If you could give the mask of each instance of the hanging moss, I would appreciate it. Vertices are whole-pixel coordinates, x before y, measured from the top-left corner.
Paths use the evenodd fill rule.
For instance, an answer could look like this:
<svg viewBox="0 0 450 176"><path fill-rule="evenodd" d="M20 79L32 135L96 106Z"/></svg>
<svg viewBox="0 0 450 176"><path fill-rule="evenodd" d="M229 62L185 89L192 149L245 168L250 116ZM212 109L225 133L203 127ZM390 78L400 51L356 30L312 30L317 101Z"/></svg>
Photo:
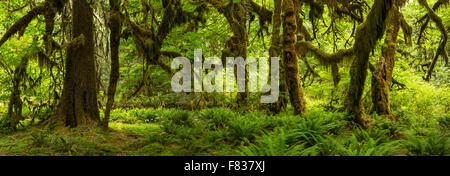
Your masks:
<svg viewBox="0 0 450 176"><path fill-rule="evenodd" d="M307 53L308 52L312 53L321 64L322 65L326 66L330 66L334 64L337 64L342 62L351 60L354 53L354 52L353 48L347 49L338 50L336 53L327 53L313 45L312 42L306 41L300 41L302 42L297 42L296 47L298 53L302 53L306 52L302 50L306 50Z"/></svg>
<svg viewBox="0 0 450 176"><path fill-rule="evenodd" d="M53 47L54 42L53 38L53 34L55 23L55 18L57 10L58 10L56 6L55 8L55 5L61 5L56 3L62 3L64 2L52 1L49 3L47 3L47 10L44 14L45 20L45 27L44 42L46 50L46 55L51 56L54 49L54 45ZM55 3L50 3L53 2Z"/></svg>
<svg viewBox="0 0 450 176"><path fill-rule="evenodd" d="M426 8L428 17L432 19L431 20L435 22L442 35L441 40L441 42L437 50L434 58L431 65L425 78L425 80L430 80L435 66L439 56L443 56L442 57L446 63L447 66L448 64L448 56L445 48L447 43L448 37L448 35L445 27L443 23L442 24L442 19L429 7L427 1L425 0L419 0L419 2L422 6Z"/></svg>
<svg viewBox="0 0 450 176"><path fill-rule="evenodd" d="M168 65L161 61L160 57L162 53L161 50L163 41L164 41L169 33L177 26L191 22L191 23L204 22L205 20L203 16L205 9L200 6L195 9L194 12L185 12L182 8L182 4L180 0L163 0L164 14L161 22L157 27L156 33L153 29L149 30L144 28L130 20L130 16L128 14L125 10L124 23L128 28L124 31L124 38L129 35L127 31L131 32L131 34L136 45L137 50L141 57L145 59L147 63L161 66L164 70L170 74L173 74L172 71Z"/></svg>
<svg viewBox="0 0 450 176"><path fill-rule="evenodd" d="M215 8L223 15L224 15L229 25L232 32L233 32L233 36L227 41L226 45L222 51L222 59L224 64L226 57L247 57L247 44L248 36L246 32L246 23L247 19L246 18L247 12L244 6L242 1L238 2L231 2L224 6L219 2L211 1ZM248 71L249 70L245 69L245 73L246 77L245 82L245 92L237 92L237 100L238 104L244 104L249 94L248 89ZM235 74L237 77L237 69L235 69Z"/></svg>
<svg viewBox="0 0 450 176"><path fill-rule="evenodd" d="M40 69L50 69L54 67L52 66L56 66L56 63L51 60L43 51L39 51L41 52L38 52L38 65Z"/></svg>
<svg viewBox="0 0 450 176"><path fill-rule="evenodd" d="M23 115L22 114L22 110L23 102L21 98L21 90L20 90L23 83L27 78L26 69L28 65L29 57L30 56L27 56L23 57L20 63L15 69L13 73L13 77L12 81L13 85L13 89L9 100L7 116L6 117L0 125L4 128L8 128L14 130L15 130L20 121L24 119Z"/></svg>
<svg viewBox="0 0 450 176"><path fill-rule="evenodd" d="M266 25L264 24L269 24L272 22L273 12L259 5L252 0L246 0L248 1L244 1L244 3L249 3L249 5L246 5L251 7L247 8L248 11L254 12L258 15L260 22L260 26L261 28Z"/></svg>
<svg viewBox="0 0 450 176"><path fill-rule="evenodd" d="M418 22L422 23L418 37L417 44L420 45L423 34L429 23L430 19L428 13L418 20ZM450 0L439 0L433 5L432 10L435 11L436 11L443 7L446 7L450 4ZM424 21L425 19L425 23Z"/></svg>
<svg viewBox="0 0 450 176"><path fill-rule="evenodd" d="M60 13L63 8L64 8L65 4L70 0L50 0L48 1L52 2L52 6L56 8Z"/></svg>
<svg viewBox="0 0 450 176"><path fill-rule="evenodd" d="M404 14L399 13L399 17L398 17L400 20L400 26L403 32L405 43L410 46L412 45L412 28L406 21L403 15Z"/></svg>
<svg viewBox="0 0 450 176"><path fill-rule="evenodd" d="M72 40L71 42L64 45L63 48L78 48L85 45L85 36L82 34Z"/></svg>
<svg viewBox="0 0 450 176"><path fill-rule="evenodd" d="M11 37L15 34L21 31L25 31L23 30L28 26L30 22L38 16L38 15L43 14L47 11L47 4L45 3L34 8L24 16L17 21L13 25L10 29L7 30L7 31L0 40L0 47Z"/></svg>

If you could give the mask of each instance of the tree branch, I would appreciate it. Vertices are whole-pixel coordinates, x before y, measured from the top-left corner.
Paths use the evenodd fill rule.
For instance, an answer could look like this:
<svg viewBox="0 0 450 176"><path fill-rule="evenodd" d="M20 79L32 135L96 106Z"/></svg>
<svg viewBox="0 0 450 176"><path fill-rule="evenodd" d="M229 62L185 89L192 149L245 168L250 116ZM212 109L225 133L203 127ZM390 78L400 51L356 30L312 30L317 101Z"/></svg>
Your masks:
<svg viewBox="0 0 450 176"><path fill-rule="evenodd" d="M327 53L314 46L311 42L307 41L300 41L302 42L297 42L296 47L298 53L302 53L305 51L299 51L303 48L307 50L307 52L310 52L314 54L321 64L325 66L329 66L333 64L339 63L346 59L346 58L350 58L352 57L354 53L353 48L347 49L342 49L335 53Z"/></svg>
<svg viewBox="0 0 450 176"><path fill-rule="evenodd" d="M39 15L43 14L48 10L47 7L47 3L44 3L34 8L24 16L17 21L4 35L0 40L0 47L12 36L18 32L21 31L27 27L31 21L37 17Z"/></svg>

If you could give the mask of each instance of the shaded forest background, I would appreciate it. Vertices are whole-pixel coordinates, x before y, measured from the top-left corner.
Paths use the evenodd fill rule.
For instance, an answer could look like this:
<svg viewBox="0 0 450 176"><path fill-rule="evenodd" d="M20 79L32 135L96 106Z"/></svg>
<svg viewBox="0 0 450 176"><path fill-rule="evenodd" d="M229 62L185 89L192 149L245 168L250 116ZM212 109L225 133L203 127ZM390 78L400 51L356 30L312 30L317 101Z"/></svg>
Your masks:
<svg viewBox="0 0 450 176"><path fill-rule="evenodd" d="M0 6L0 155L295 155L449 155L450 70L448 64L449 0L190 0L99 0L1 0ZM178 56L184 56L194 61L194 49L202 49L204 57L217 56L223 60L227 57L281 57L280 98L276 104L260 104L261 93L205 93L174 93L171 88L171 79L176 70L170 69L171 61Z"/></svg>

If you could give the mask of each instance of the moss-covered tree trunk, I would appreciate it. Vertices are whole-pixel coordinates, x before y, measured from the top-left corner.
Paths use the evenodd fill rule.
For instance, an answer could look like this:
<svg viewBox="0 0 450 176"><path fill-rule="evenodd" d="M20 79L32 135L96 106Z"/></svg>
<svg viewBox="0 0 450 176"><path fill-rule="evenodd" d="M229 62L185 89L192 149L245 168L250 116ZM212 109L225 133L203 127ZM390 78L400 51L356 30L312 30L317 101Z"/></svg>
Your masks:
<svg viewBox="0 0 450 176"><path fill-rule="evenodd" d="M273 21L272 27L273 25L271 48L270 46L269 53L270 57L281 57L281 35L280 31L281 23L281 12L282 0L274 0L274 7L273 18L272 23ZM280 80L279 86L280 84L279 92L280 90L280 95L277 102L271 105L270 109L273 113L277 113L281 112L282 108L286 108L287 102L288 104L287 99L286 84L284 80ZM285 73L284 69L280 69L280 78L283 78ZM284 63L282 59L279 67L284 68Z"/></svg>
<svg viewBox="0 0 450 176"><path fill-rule="evenodd" d="M283 56L285 73L285 77L286 83L288 90L291 104L294 109L294 114L306 113L306 109L304 97L303 92L303 88L300 80L298 71L299 71L297 56L295 48L297 27L296 20L295 8L293 0L284 0L283 3Z"/></svg>
<svg viewBox="0 0 450 176"><path fill-rule="evenodd" d="M22 85L25 78L26 70L28 63L28 57L23 57L25 58L22 58L21 62L15 69L12 76L13 76L12 82L13 84L13 89L9 100L7 116L5 118L0 127L8 128L14 130L15 130L20 121L23 120L22 112L23 102L21 98L21 91L20 89Z"/></svg>
<svg viewBox="0 0 450 176"><path fill-rule="evenodd" d="M46 54L49 58L52 54L55 46L53 46L53 35L55 24L55 18L57 11L56 7L54 5L55 2L49 1L48 0L46 1L48 5L47 6L48 10L44 13L45 25L46 23L45 27L44 42L46 50Z"/></svg>
<svg viewBox="0 0 450 176"><path fill-rule="evenodd" d="M357 28L354 45L355 59L354 59L350 69L350 74L351 78L347 96L347 108L355 117L356 121L363 126L367 126L373 121L365 115L362 99L369 63L369 57L370 53L376 45L377 41L383 36L385 29L385 23L392 4L392 0L375 0L370 12L367 16L365 21Z"/></svg>
<svg viewBox="0 0 450 176"><path fill-rule="evenodd" d="M93 17L93 10L86 0L73 0L72 23L72 33L73 39L82 37L83 41L81 44L69 48L67 52L67 58L65 66L65 75L62 96L57 117L58 117L64 122L66 126L75 127L82 125L97 125L100 119L97 101L95 61L94 60L94 38L93 34L94 30Z"/></svg>
<svg viewBox="0 0 450 176"><path fill-rule="evenodd" d="M395 63L395 58L397 38L400 26L399 16L399 12L395 2L390 11L387 21L387 28L386 35L384 43L382 47L382 56L377 63L376 68L372 73L372 101L374 106L374 110L380 115L386 118L394 119L390 109L390 99L389 97L390 87L392 83L392 76L393 70Z"/></svg>
<svg viewBox="0 0 450 176"><path fill-rule="evenodd" d="M105 111L105 117L103 121L103 127L107 128L109 120L111 108L113 107L116 89L120 74L119 69L120 69L119 60L119 54L120 40L121 30L122 26L120 16L120 0L110 0L111 11L110 12L110 41L111 63L111 69L110 78L107 97L108 98Z"/></svg>
<svg viewBox="0 0 450 176"><path fill-rule="evenodd" d="M223 58L230 57L239 57L246 58L247 54L247 43L248 37L246 31L246 10L241 0L240 2L230 2L224 9L219 9L219 12L223 14L226 18L230 26L231 31L233 32L233 36L228 40L226 48L226 52L223 52ZM249 94L248 89L248 71L249 70L245 69L245 76L246 74L245 82L245 92L237 92L237 100L238 104L244 104ZM237 77L237 67L235 70L235 74Z"/></svg>

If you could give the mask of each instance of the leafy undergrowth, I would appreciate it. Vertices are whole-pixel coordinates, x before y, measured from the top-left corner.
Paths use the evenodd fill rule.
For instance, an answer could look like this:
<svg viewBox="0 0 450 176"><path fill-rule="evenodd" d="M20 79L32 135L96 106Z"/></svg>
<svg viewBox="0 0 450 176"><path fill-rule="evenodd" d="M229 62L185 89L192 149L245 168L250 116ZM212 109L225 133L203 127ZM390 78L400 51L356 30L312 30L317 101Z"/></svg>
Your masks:
<svg viewBox="0 0 450 176"><path fill-rule="evenodd" d="M307 115L297 116L282 114L275 116L268 116L261 112L253 112L240 114L223 108L212 108L196 112L192 112L173 109L116 109L112 113L110 126L112 130L107 132L100 129L83 127L72 129L44 130L32 127L9 135L0 136L0 155L106 155L133 156L188 155L208 155L285 156L344 156L439 155L450 155L449 120L449 114L425 119L410 117L406 114L399 114L396 122L373 115L372 118L376 119L376 123L369 129L362 129L352 121L351 117L342 112L327 112L319 108L312 108Z"/></svg>
<svg viewBox="0 0 450 176"><path fill-rule="evenodd" d="M126 155L129 149L128 144L140 140L138 136L118 131L106 132L99 128L80 127L72 129L65 128L49 131L51 130L43 130L33 127L24 131L20 131L10 135L0 137L0 155L13 156L84 156L101 156L122 155Z"/></svg>

